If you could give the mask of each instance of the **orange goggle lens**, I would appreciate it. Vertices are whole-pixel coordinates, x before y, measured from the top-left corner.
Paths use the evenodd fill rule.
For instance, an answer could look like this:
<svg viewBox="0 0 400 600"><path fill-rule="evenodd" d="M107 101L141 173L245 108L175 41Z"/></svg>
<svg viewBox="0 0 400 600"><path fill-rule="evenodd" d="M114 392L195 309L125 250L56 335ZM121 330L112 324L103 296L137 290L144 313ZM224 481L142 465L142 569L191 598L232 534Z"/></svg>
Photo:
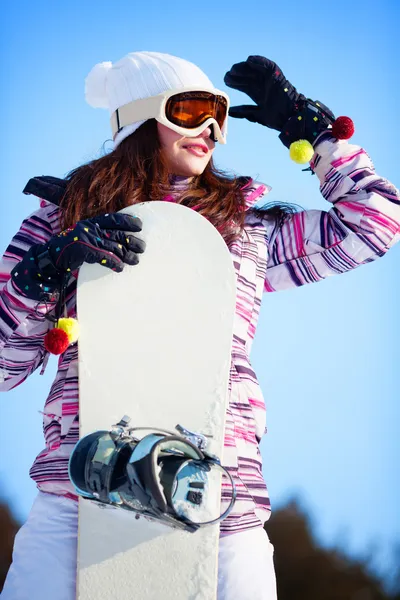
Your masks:
<svg viewBox="0 0 400 600"><path fill-rule="evenodd" d="M227 115L227 100L222 96L213 94L209 92L184 92L170 97L167 102L165 112L167 119L174 124L189 129L199 127L210 117L215 119L221 130Z"/></svg>

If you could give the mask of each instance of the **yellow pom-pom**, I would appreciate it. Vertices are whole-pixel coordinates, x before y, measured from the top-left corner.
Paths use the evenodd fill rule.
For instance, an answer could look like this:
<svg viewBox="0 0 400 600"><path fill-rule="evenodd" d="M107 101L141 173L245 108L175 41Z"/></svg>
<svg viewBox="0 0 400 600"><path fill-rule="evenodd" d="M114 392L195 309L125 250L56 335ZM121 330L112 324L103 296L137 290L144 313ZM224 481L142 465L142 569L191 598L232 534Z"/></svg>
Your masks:
<svg viewBox="0 0 400 600"><path fill-rule="evenodd" d="M77 320L72 318L60 318L57 323L57 327L65 332L68 336L69 342L72 343L76 342L79 336L80 331L79 330L79 324Z"/></svg>
<svg viewBox="0 0 400 600"><path fill-rule="evenodd" d="M289 150L291 159L298 164L304 164L310 161L314 153L313 147L309 141L305 140L299 140L292 143Z"/></svg>

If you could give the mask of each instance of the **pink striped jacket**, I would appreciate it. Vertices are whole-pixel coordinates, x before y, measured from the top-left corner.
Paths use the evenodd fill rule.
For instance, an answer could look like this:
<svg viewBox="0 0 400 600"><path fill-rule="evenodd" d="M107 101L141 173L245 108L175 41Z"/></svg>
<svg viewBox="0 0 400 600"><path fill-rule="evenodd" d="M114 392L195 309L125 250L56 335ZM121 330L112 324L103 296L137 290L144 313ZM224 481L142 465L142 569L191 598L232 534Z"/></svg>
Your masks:
<svg viewBox="0 0 400 600"><path fill-rule="evenodd" d="M323 197L333 205L329 212L313 210L296 213L280 224L270 217L259 216L252 207L268 190L267 186L251 182L247 188L247 211L244 233L230 247L237 278L237 298L223 463L230 469L238 489L238 498L233 511L220 527L223 535L259 526L270 516L270 504L267 489L262 476L259 443L265 431L265 408L263 396L249 359L252 342L256 329L263 291L271 292L318 281L333 274L342 273L382 256L400 237L400 194L389 182L375 174L374 167L365 151L344 141L336 142L327 131L321 135L316 144L311 166L318 176ZM41 201L40 209L26 219L8 247L0 265L0 390L6 391L22 383L45 360L43 338L50 325L42 315L53 306L37 306L35 302L21 296L12 284L9 273L31 245L45 242L59 231L59 207L48 199ZM75 497L67 471L69 455L78 438L78 344L70 347L59 359L58 371L45 404L43 422L45 447L34 462L30 474L42 491ZM76 315L76 280L72 276L67 293L68 316Z"/></svg>

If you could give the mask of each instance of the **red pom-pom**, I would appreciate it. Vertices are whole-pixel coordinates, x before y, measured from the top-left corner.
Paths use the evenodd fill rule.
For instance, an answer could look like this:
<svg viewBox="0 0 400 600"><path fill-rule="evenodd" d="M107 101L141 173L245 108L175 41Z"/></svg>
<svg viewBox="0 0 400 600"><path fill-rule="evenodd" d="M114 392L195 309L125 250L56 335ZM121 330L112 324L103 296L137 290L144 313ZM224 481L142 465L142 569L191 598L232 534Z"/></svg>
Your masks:
<svg viewBox="0 0 400 600"><path fill-rule="evenodd" d="M332 134L335 138L340 139L347 139L351 138L355 131L354 124L351 118L345 116L341 116L336 119L332 125Z"/></svg>
<svg viewBox="0 0 400 600"><path fill-rule="evenodd" d="M63 330L59 328L53 328L45 335L44 342L45 349L52 354L57 355L61 354L68 348L69 344L69 339L67 333Z"/></svg>

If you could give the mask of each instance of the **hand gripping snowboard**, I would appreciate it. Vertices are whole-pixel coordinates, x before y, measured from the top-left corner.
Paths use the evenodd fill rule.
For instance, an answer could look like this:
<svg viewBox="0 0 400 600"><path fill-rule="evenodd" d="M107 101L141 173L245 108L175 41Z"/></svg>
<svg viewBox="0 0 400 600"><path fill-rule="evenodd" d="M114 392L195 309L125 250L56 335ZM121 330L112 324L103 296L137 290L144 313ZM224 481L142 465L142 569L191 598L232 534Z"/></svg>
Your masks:
<svg viewBox="0 0 400 600"><path fill-rule="evenodd" d="M146 250L137 266L125 268L122 273L115 273L97 265L82 265L78 281L77 311L81 330L79 343L80 439L96 431L105 435L100 439L129 440L131 456L142 460L142 474L150 473L161 478L160 454L155 455L155 448L160 448L166 462L182 448L182 454L191 455L195 464L200 464L195 449L188 450L190 443L201 453L207 439L206 457L222 456L236 289L235 276L231 256L220 234L206 219L186 207L164 202L150 202L130 207L123 211L142 218ZM220 514L221 475L207 476L209 469L206 465L203 477L182 477L183 485L170 477L170 489L160 496L181 515L186 525L173 527L157 519L149 519L137 512L110 507L95 501L79 498L79 524L77 600L214 600L216 596L219 524L197 528L189 525L197 519L198 499L207 490L207 511L197 520L208 521ZM180 445L173 437L188 433L186 429L203 435L186 437L189 446ZM182 460L179 475L190 473L190 465ZM222 486L229 488L230 481L222 475ZM145 461L149 448L153 448L152 460ZM193 511L179 509L192 503Z"/></svg>

